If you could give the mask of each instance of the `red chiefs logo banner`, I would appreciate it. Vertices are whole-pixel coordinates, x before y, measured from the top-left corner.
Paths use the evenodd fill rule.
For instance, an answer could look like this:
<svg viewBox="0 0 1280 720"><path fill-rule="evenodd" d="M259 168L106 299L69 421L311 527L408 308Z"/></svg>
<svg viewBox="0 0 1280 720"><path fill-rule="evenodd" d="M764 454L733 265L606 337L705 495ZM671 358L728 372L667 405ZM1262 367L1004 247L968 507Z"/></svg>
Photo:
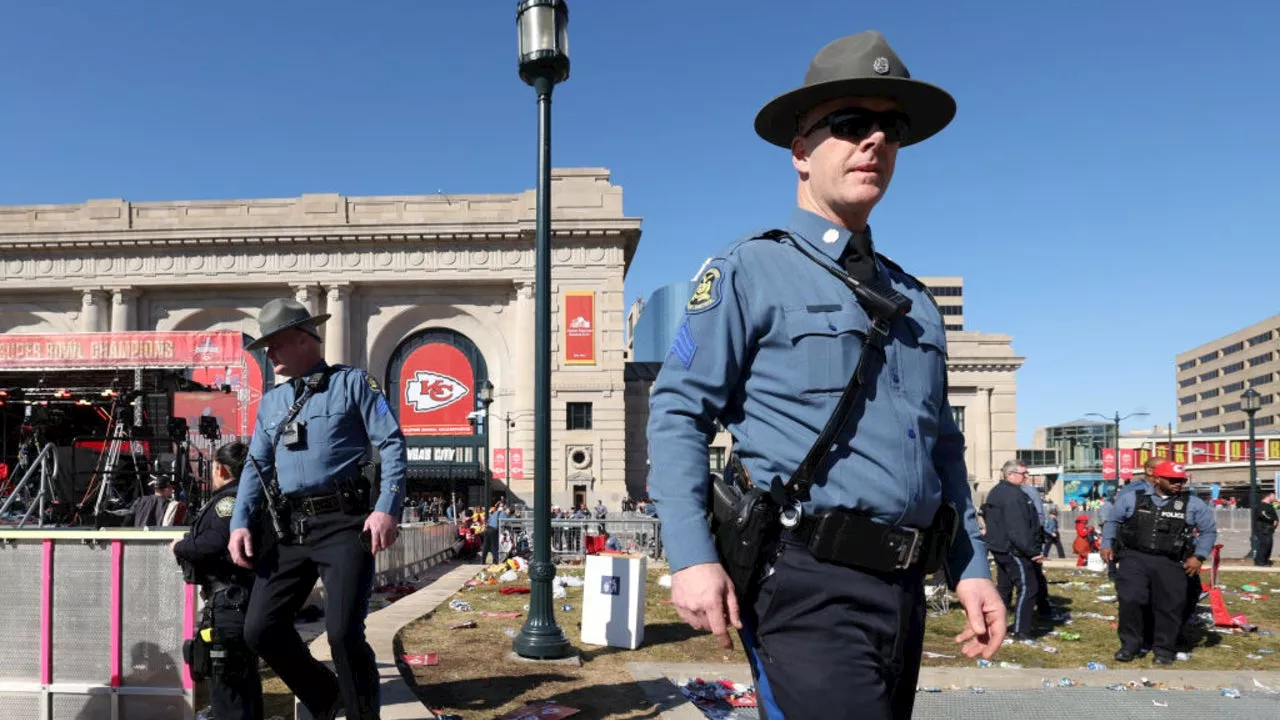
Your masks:
<svg viewBox="0 0 1280 720"><path fill-rule="evenodd" d="M1121 479L1130 479L1133 477L1135 465L1135 449L1121 449L1119 455L1119 473Z"/></svg>
<svg viewBox="0 0 1280 720"><path fill-rule="evenodd" d="M523 448L498 448L493 450L492 470L494 479L506 479L508 470L508 450L510 455L510 479L524 479Z"/></svg>
<svg viewBox="0 0 1280 720"><path fill-rule="evenodd" d="M595 364L594 292L589 291L565 292L564 316L565 332L565 363L571 365L586 365Z"/></svg>
<svg viewBox="0 0 1280 720"><path fill-rule="evenodd" d="M1104 480L1115 480L1117 476L1117 461L1115 448L1103 448L1101 456L1102 466L1102 476Z"/></svg>
<svg viewBox="0 0 1280 720"><path fill-rule="evenodd" d="M399 418L403 433L409 436L469 435L473 431L467 416L473 411L475 372L471 363L464 353L454 346L443 342L432 342L417 348L405 360L400 371L400 407Z"/></svg>

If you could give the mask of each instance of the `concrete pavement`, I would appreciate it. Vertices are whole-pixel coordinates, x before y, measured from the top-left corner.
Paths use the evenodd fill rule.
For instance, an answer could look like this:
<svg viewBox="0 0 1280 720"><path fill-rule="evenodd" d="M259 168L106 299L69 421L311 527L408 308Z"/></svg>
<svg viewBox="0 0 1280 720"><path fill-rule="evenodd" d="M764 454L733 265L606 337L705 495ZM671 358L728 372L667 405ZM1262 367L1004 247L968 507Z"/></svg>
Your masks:
<svg viewBox="0 0 1280 720"><path fill-rule="evenodd" d="M914 718L945 720L957 718L1026 718L1033 715L1037 720L1078 719L1091 712L1105 713L1110 718L1170 718L1169 713L1211 713L1215 720L1280 717L1280 673L1192 671L1143 669L1094 671L1082 669L1013 669L965 667L959 668L922 668L920 688L945 688L940 692L919 692ZM705 716L683 696L676 682L696 676L708 680L724 678L743 684L752 682L747 665L721 665L630 663L627 668L665 720L701 720ZM1167 690L1143 687L1120 691L1106 688L1110 685L1141 684L1142 679L1171 688ZM1234 688L1242 697L1235 699L1222 696L1221 688ZM1078 683L1073 688L1056 685L1064 676ZM737 712L744 719L757 717L753 712ZM1255 684L1254 680L1270 688L1271 692Z"/></svg>

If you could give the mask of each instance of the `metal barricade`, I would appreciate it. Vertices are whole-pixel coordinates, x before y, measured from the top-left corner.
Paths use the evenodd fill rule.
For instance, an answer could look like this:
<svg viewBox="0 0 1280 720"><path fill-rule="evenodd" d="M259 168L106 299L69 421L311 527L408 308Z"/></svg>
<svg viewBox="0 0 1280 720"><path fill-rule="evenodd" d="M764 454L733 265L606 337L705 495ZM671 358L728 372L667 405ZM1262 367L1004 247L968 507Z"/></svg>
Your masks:
<svg viewBox="0 0 1280 720"><path fill-rule="evenodd" d="M550 541L552 560L567 560L584 558L587 554L587 537L607 533L618 539L622 552L633 554L644 554L652 560L661 560L665 558L660 536L660 523L659 519L640 516L623 516L611 515L604 519L582 519L560 518L552 519ZM500 518L499 523L500 537L516 542L521 538L527 539L531 547L534 534L534 518L529 515L516 518Z"/></svg>
<svg viewBox="0 0 1280 720"><path fill-rule="evenodd" d="M194 720L194 684L183 659L182 643L193 636L201 606L196 587L187 585L168 545L189 528L168 529L52 529L0 530L0 587L4 588L0 618L0 717L42 720ZM375 564L378 584L394 583L417 574L452 549L456 534L452 524L402 524L397 543L377 556Z"/></svg>

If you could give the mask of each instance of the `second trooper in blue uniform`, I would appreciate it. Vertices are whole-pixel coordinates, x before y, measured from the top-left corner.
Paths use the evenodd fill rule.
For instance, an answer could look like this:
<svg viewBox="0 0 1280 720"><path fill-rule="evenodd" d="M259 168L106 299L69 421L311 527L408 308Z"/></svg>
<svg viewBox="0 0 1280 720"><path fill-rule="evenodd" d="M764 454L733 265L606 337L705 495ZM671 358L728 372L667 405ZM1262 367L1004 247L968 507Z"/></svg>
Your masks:
<svg viewBox="0 0 1280 720"><path fill-rule="evenodd" d="M772 144L788 148L798 177L798 207L785 227L791 239L756 239L756 232L722 250L701 270L699 283L651 394L649 489L657 507L672 575L672 601L682 619L731 647L729 628L739 629L755 675L762 716L777 718L907 718L912 712L925 620L922 565L910 556L884 571L818 560L791 530L765 555L760 576L740 606L707 526L708 444L720 422L733 434L735 453L753 484L768 487L773 476L789 478L831 417L873 324L846 285L818 263L841 269L862 283L889 286L913 301L909 315L893 322L883 350L872 349L864 395L815 478L803 516L812 518L827 510L848 510L887 536L930 527L946 502L963 520L945 563L970 622L958 640L966 655L992 657L1005 635L1005 609L994 587L967 483L963 438L954 421L945 391L946 335L941 315L919 282L873 251L867 217L889 184L898 149L939 132L954 117L954 100L942 90L910 78L900 59L877 31L839 39L822 49L811 65L804 86L772 101L756 117L756 132ZM883 565L890 551L867 548L883 557L862 556L867 565ZM833 690L851 702L833 702Z"/></svg>
<svg viewBox="0 0 1280 720"><path fill-rule="evenodd" d="M248 348L264 345L277 374L294 378L263 395L233 517L229 550L237 564L258 570L246 619L245 635L250 646L270 665L316 719L332 718L342 708L350 719L379 718L378 674L374 654L364 636L364 622L373 580L375 554L396 542L403 501L407 459L403 435L386 399L373 378L363 370L325 363L316 327L329 315L312 316L305 306L289 298L267 302L259 316L262 337ZM326 630L337 675L313 658L294 628L294 617L319 577L324 582ZM286 538L276 537L264 510L264 484L275 475L288 512L281 520ZM374 504L360 467L371 444L381 455L381 487ZM258 530L263 542L256 542L251 529Z"/></svg>

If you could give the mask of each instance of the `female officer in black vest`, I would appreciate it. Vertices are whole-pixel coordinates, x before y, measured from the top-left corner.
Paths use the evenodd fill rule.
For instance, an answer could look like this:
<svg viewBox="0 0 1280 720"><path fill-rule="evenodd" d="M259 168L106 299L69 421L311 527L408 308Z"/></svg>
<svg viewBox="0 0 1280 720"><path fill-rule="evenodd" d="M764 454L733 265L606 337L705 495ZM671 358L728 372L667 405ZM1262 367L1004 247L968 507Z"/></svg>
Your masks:
<svg viewBox="0 0 1280 720"><path fill-rule="evenodd" d="M258 660L244 642L245 613L254 579L254 573L232 563L227 549L239 480L248 452L247 445L238 441L225 444L217 450L212 468L214 494L199 513L190 534L174 541L172 549L188 578L200 585L205 608L200 627L203 634L208 627L211 644L225 652L225 659L214 664L209 678L210 698L215 720L245 719L257 720L263 717L261 680L258 671Z"/></svg>

